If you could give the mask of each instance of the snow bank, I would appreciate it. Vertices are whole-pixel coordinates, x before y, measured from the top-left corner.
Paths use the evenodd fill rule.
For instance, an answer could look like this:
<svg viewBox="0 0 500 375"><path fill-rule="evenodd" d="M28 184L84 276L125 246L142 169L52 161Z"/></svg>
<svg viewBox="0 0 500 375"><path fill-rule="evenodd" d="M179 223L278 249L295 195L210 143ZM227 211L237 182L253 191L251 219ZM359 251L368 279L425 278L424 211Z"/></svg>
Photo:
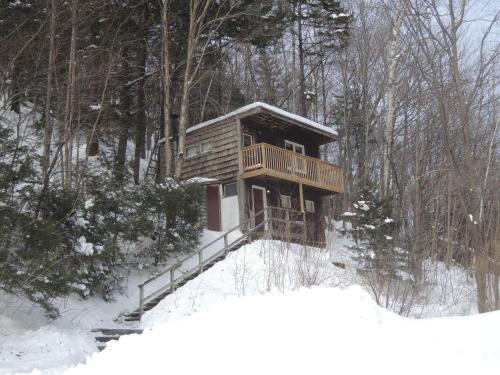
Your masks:
<svg viewBox="0 0 500 375"><path fill-rule="evenodd" d="M91 329L102 327L121 327L118 323L113 321L121 312L135 308L138 300L138 291L137 284L149 276L138 272L131 272L124 282L124 287L128 287L128 292L124 295L116 293L114 302L107 302L98 296L93 296L83 299L75 294L54 301L55 306L59 308L62 317L52 321L47 318L40 307L21 298L10 295L0 290L0 375L31 372L35 368L44 374L57 374L71 366L82 362L92 353L97 351L97 346Z"/></svg>
<svg viewBox="0 0 500 375"><path fill-rule="evenodd" d="M146 313L141 324L146 328L151 327L161 322L180 319L193 313L206 310L215 304L228 298L263 294L274 291L293 290L305 285L315 285L332 286L349 285L352 281L351 276L343 277L348 271L337 269L331 262L329 250L309 249L308 260L304 259L304 253L299 245L291 244L287 245L279 241L261 240L245 246L235 252L229 253L225 260L217 263L212 267L179 289L173 294L166 297L152 310ZM205 240L209 240L213 233L205 232Z"/></svg>
<svg viewBox="0 0 500 375"><path fill-rule="evenodd" d="M129 336L111 344L104 352L92 356L85 365L80 365L63 373L69 375L118 373L123 375L140 373L153 374L175 373L186 374L364 374L497 374L500 365L500 312L464 318L444 318L429 320L413 320L400 317L377 306L367 293L359 287L354 286L347 289L315 287L282 294L278 293L229 299L204 312L194 314L181 320L158 324L141 335Z"/></svg>
<svg viewBox="0 0 500 375"><path fill-rule="evenodd" d="M376 306L368 294L360 292L359 287L342 290L338 288L364 283L356 272L351 239L334 232L329 235L330 250L308 249L308 259L300 246L273 241L260 240L243 247L176 291L143 317L144 341L151 335L161 347L163 360L154 362L164 372L181 368L181 363L176 359L182 351L191 358L203 357L206 350L218 359L209 360L205 373L219 373L217 365L224 366L223 374L230 371L227 354L235 355L233 373L245 373L248 363L254 361L291 361L298 369L316 354L323 368L318 369L312 365L305 373L354 373L365 370L356 362L375 361L377 371L382 372L382 361L386 361L394 374L398 366L403 374L417 362L434 361L443 373L454 373L443 368L446 361L451 362L465 353L461 363L471 368L475 362L479 367L469 372L475 374L489 373L489 367L482 373L482 352L488 365L499 358L497 339L491 338L492 333L499 332L499 315L491 314L465 318L452 318L416 321L400 318ZM138 284L149 276L139 272L128 277L128 295L117 295L114 303L108 303L93 297L82 301L74 296L60 303L62 317L49 323L40 311L29 305L21 306L14 301L7 303L0 291L0 375L38 370L45 375L57 374L85 360L87 355L97 350L90 328L103 327L129 327L113 321L122 311L135 309L138 302ZM425 298L416 296L411 316L422 317L474 313L474 285L463 268L429 263L424 269L428 283L422 293ZM113 344L102 354L94 354L87 367L77 367L69 373L103 373L115 366L106 361L121 362L112 356L128 358L134 348L120 349L130 339L137 344L135 351L139 357L152 344L125 337L117 345ZM199 315L214 319L206 328L187 329L185 340L180 328L190 324ZM271 363L269 369L252 367L260 373L286 373L287 366L275 371L279 363ZM277 293L300 289L303 284L328 287L329 292L316 288L281 295ZM296 351L307 351L310 344L317 354L309 353L302 364L296 362ZM201 241L204 245L220 236L219 232L204 231ZM234 317L227 317L223 311L219 320L212 311L225 310L226 302ZM248 315L237 310L255 302ZM218 244L206 250L206 256L219 249ZM421 372L434 374L432 363ZM272 330L282 324L286 324L281 334ZM190 363L182 374L196 371ZM255 335L246 331L247 324L254 328ZM232 354L234 344L242 353ZM342 358L351 358L353 368ZM170 345L176 345L177 349L169 353ZM175 263L177 258L171 258L168 263ZM276 348L267 347L270 341ZM93 364L103 360L107 364ZM297 297L301 302L290 302ZM314 293L324 293L321 298ZM284 308L275 306L284 303ZM154 368L153 374L161 371Z"/></svg>

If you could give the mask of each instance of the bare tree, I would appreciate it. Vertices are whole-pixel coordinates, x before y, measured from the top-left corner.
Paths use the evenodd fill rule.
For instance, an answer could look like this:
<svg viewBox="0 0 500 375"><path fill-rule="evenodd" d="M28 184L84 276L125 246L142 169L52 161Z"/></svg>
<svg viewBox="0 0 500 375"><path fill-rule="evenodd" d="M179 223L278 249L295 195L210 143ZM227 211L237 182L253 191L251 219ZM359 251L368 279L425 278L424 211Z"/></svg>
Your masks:
<svg viewBox="0 0 500 375"><path fill-rule="evenodd" d="M68 67L68 75L64 116L64 120L60 127L59 138L59 143L64 143L64 153L62 165L63 172L62 175L63 186L67 189L71 188L72 153L72 126L74 111L74 104L76 73L76 52L78 20L78 0L73 0L71 4L71 37Z"/></svg>
<svg viewBox="0 0 500 375"><path fill-rule="evenodd" d="M420 67L424 78L429 86L437 104L440 134L444 142L448 166L455 185L454 192L460 212L465 221L466 235L464 249L471 249L477 289L478 309L481 313L492 308L492 296L488 294L489 265L489 244L493 239L488 228L493 217L489 218L483 214L492 188L484 184L488 177L489 166L491 162L478 152L477 144L482 138L491 139L495 137L496 129L492 130L482 124L479 111L483 104L478 102L479 94L493 72L492 68L498 53L498 49L491 54L486 51L486 42L493 26L498 21L499 13L497 13L482 36L479 48L470 58L476 61L476 69L468 69L465 59L464 41L461 37L466 24L468 1L450 1L426 0L422 2L425 10L410 3L415 24L409 24L425 62ZM434 22L429 22L429 15Z"/></svg>
<svg viewBox="0 0 500 375"><path fill-rule="evenodd" d="M232 13L233 9L239 5L239 1L229 3L228 11L224 12L225 5L227 5L227 0L217 3L212 0L190 0L189 12L189 25L186 43L186 55L180 103L179 129L178 142L177 159L175 165L175 177L180 178L182 174L182 169L185 152L185 136L189 121L189 107L191 90L196 76L199 70L202 65L203 59L212 40L215 34ZM209 18L208 15L209 9L216 4L216 10L215 15ZM200 40L204 33L204 43L200 44Z"/></svg>
<svg viewBox="0 0 500 375"><path fill-rule="evenodd" d="M396 5L395 13L393 17L391 37L388 54L387 91L386 117L384 126L383 147L383 159L381 163L381 170L380 187L381 195L385 197L389 189L390 154L392 142L394 126L395 97L396 87L396 80L395 76L396 72L397 57L398 36L403 16L401 2Z"/></svg>
<svg viewBox="0 0 500 375"><path fill-rule="evenodd" d="M51 111L51 101L53 85L53 78L55 69L56 57L56 47L55 43L56 31L56 0L48 0L47 5L49 21L49 38L50 42L49 47L49 56L47 72L47 81L44 116L44 140L43 149L42 168L44 183L44 185L48 184L51 147L53 128L53 117Z"/></svg>
<svg viewBox="0 0 500 375"><path fill-rule="evenodd" d="M162 87L163 117L164 139L164 160L165 176L172 176L172 152L170 138L172 137L171 104L171 87L170 54L170 35L169 31L170 11L171 4L169 0L162 0L161 12L161 17L162 23L161 28L162 32L161 57Z"/></svg>

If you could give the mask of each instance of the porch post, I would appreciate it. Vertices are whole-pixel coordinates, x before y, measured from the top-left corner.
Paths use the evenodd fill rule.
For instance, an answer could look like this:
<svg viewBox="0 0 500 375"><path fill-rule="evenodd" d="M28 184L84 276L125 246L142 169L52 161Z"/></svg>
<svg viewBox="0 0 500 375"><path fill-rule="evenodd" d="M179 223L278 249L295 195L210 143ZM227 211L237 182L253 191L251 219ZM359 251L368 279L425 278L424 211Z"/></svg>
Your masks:
<svg viewBox="0 0 500 375"><path fill-rule="evenodd" d="M307 238L306 217L306 216L304 204L303 185L302 183L299 183L300 203L300 207L303 218L303 242L305 245Z"/></svg>
<svg viewBox="0 0 500 375"><path fill-rule="evenodd" d="M242 144L242 135L241 122L238 116L235 121L236 121L236 127L238 151L238 165L239 169L238 173L237 182L238 206L240 230L246 233L246 229L241 226L246 219L245 210L246 192L245 183L242 177L243 171L243 164L241 152Z"/></svg>
<svg viewBox="0 0 500 375"><path fill-rule="evenodd" d="M301 212L303 212L305 211L304 204L303 187L303 184L301 183L299 183L299 187L300 201L300 208Z"/></svg>

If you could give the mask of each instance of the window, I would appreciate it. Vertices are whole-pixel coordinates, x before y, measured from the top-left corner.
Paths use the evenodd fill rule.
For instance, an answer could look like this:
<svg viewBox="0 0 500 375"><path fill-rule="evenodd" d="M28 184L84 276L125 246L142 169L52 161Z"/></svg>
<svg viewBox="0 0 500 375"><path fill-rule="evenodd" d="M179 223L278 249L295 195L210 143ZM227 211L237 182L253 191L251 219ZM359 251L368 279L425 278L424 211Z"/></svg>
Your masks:
<svg viewBox="0 0 500 375"><path fill-rule="evenodd" d="M206 153L210 151L211 149L211 143L208 141L206 142L201 143L201 153Z"/></svg>
<svg viewBox="0 0 500 375"><path fill-rule="evenodd" d="M295 171L295 174L301 175L305 174L306 170L306 163L304 159L299 157L293 157L294 161L293 163ZM305 149L303 145L296 143L291 141L285 140L285 148L290 151L300 154L305 155ZM291 171L291 165L287 166L289 171Z"/></svg>
<svg viewBox="0 0 500 375"><path fill-rule="evenodd" d="M315 211L314 201L309 200L305 200L305 208L306 212L314 213Z"/></svg>
<svg viewBox="0 0 500 375"><path fill-rule="evenodd" d="M190 158L195 156L198 154L199 146L197 145L191 145L186 148L186 158Z"/></svg>
<svg viewBox="0 0 500 375"><path fill-rule="evenodd" d="M284 208L291 208L291 200L290 196L284 195L280 195L281 207Z"/></svg>
<svg viewBox="0 0 500 375"><path fill-rule="evenodd" d="M305 155L305 150L304 145L300 144L287 140L285 140L285 147L287 150L295 152L301 154Z"/></svg>
<svg viewBox="0 0 500 375"><path fill-rule="evenodd" d="M223 196L224 198L234 196L238 195L237 194L237 184L235 181L234 183L230 183L226 184L223 185Z"/></svg>
<svg viewBox="0 0 500 375"><path fill-rule="evenodd" d="M252 135L247 133L243 133L243 147L247 147L252 145L254 144L253 137Z"/></svg>

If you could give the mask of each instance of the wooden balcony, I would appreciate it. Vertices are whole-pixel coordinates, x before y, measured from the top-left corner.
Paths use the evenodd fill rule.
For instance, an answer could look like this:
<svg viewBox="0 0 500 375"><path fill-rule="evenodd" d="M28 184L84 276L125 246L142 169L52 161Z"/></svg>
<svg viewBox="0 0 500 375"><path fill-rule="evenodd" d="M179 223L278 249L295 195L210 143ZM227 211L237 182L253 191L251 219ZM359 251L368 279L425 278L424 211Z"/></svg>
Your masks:
<svg viewBox="0 0 500 375"><path fill-rule="evenodd" d="M297 153L278 147L264 143L253 145L241 149L241 157L243 169L243 178L248 178L258 176L270 176L334 192L342 193L344 189L343 172L343 168L337 165Z"/></svg>

